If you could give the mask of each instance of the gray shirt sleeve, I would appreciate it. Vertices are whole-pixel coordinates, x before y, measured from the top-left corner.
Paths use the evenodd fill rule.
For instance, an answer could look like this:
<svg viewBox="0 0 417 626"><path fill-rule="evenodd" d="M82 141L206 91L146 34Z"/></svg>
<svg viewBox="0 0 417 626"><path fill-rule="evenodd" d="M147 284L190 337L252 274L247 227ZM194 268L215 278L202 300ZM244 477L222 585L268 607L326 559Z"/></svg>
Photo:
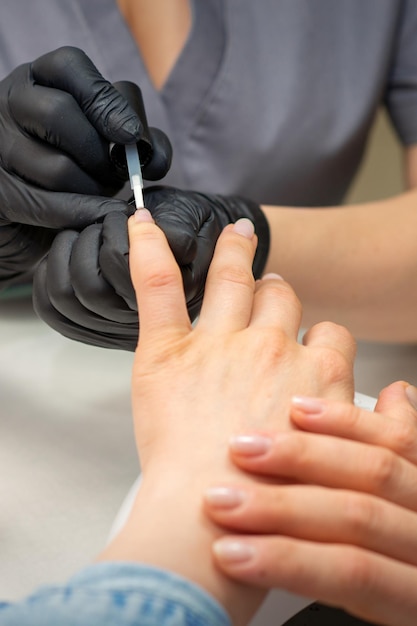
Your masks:
<svg viewBox="0 0 417 626"><path fill-rule="evenodd" d="M404 0L397 27L397 34L396 43L392 57L392 65L386 88L385 103L391 120L401 141L406 145L417 142L417 2L413 0Z"/></svg>

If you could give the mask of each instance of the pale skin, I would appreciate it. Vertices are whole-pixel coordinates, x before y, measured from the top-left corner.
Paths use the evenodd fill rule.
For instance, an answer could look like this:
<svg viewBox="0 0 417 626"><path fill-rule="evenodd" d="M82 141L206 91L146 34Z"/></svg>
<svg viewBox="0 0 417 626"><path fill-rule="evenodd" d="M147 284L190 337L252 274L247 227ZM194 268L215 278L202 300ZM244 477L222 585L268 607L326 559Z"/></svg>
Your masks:
<svg viewBox="0 0 417 626"><path fill-rule="evenodd" d="M214 554L219 567L236 580L267 588L278 587L345 609L360 618L386 626L409 626L417 621L417 499L415 486L417 482L417 389L403 382L396 382L381 392L374 414L353 406L316 398L294 398L291 410L292 423L300 430L289 433L247 433L232 440L229 453L235 464L245 472L274 481L292 481L298 485L251 485L238 483L213 485L206 493L205 507L210 518L234 534L220 539L214 544Z"/></svg>
<svg viewBox="0 0 417 626"><path fill-rule="evenodd" d="M348 207L298 208L295 212L291 207L273 206L262 206L271 228L271 248L266 272L279 272L292 284L302 302L304 311L303 326L307 327L326 318L346 326L359 339L395 342L415 342L417 338L417 291L414 287L417 281L417 249L415 235L417 231L417 147L413 145L404 150L404 175L406 192L387 199ZM188 0L117 0L141 52L150 77L157 89L161 90L186 42L191 26L192 17Z"/></svg>
<svg viewBox="0 0 417 626"><path fill-rule="evenodd" d="M211 543L222 533L203 516L201 495L214 480L234 479L241 474L227 458L227 442L232 433L251 427L270 429L273 425L283 431L293 429L289 417L290 397L302 392L351 402L353 395L352 371L356 344L347 329L330 323L319 324L309 331L302 346L297 341L301 312L300 303L288 284L275 274L255 283L251 269L256 243L252 225L247 219L228 226L219 239L209 273L201 314L195 327L191 328L184 297L181 274L162 232L153 222L149 212L142 210L129 224L131 270L140 312L141 332L133 369L132 394L136 441L142 467L142 483L128 521L120 533L102 553L98 560L122 560L144 562L176 572L205 588L226 608L236 626L246 624L264 597L264 592L232 581L215 566L211 554ZM260 479L248 477L250 483Z"/></svg>

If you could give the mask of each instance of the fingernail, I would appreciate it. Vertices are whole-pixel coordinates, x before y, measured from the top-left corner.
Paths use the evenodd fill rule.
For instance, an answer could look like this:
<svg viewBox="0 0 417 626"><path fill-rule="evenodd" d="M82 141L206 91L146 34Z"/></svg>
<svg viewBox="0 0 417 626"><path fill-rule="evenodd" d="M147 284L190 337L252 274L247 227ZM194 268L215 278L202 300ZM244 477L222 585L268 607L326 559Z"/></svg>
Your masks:
<svg viewBox="0 0 417 626"><path fill-rule="evenodd" d="M145 222L154 223L154 220L149 210L145 208L140 208L142 209L137 209L134 214L135 221L138 222Z"/></svg>
<svg viewBox="0 0 417 626"><path fill-rule="evenodd" d="M270 437L259 435L239 435L237 436L233 436L229 441L229 445L231 450L242 455L253 456L262 455L269 451L272 445L272 441Z"/></svg>
<svg viewBox="0 0 417 626"><path fill-rule="evenodd" d="M252 239L254 235L254 225L249 219L245 218L240 218L242 219L237 220L233 226L233 230L234 232L243 236L249 239Z"/></svg>
<svg viewBox="0 0 417 626"><path fill-rule="evenodd" d="M205 493L205 501L216 508L233 508L241 504L246 498L246 494L244 491L230 487L209 487Z"/></svg>
<svg viewBox="0 0 417 626"><path fill-rule="evenodd" d="M323 412L325 407L325 403L321 399L317 398L301 396L294 396L291 400L292 405L306 413L311 414L315 414L317 415Z"/></svg>
<svg viewBox="0 0 417 626"><path fill-rule="evenodd" d="M263 280L273 279L284 280L282 276L276 273L268 273L262 276L262 280Z"/></svg>
<svg viewBox="0 0 417 626"><path fill-rule="evenodd" d="M240 563L252 559L256 554L256 550L254 546L246 542L229 539L219 539L213 543L213 550L219 561L226 563Z"/></svg>
<svg viewBox="0 0 417 626"><path fill-rule="evenodd" d="M417 410L417 389L416 387L412 385L408 385L405 390L405 393L407 397L409 402L412 406L413 408Z"/></svg>

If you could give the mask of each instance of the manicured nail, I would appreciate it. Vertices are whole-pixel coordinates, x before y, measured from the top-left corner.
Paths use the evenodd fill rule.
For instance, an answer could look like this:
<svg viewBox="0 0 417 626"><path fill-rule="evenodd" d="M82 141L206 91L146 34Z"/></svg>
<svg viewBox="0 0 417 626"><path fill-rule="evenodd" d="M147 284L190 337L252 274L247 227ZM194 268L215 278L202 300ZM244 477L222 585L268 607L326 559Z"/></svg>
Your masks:
<svg viewBox="0 0 417 626"><path fill-rule="evenodd" d="M205 493L205 499L207 503L217 508L233 508L241 504L246 498L246 494L244 491L230 487L209 487Z"/></svg>
<svg viewBox="0 0 417 626"><path fill-rule="evenodd" d="M262 276L262 280L274 279L277 280L284 280L282 276L276 273L268 273Z"/></svg>
<svg viewBox="0 0 417 626"><path fill-rule="evenodd" d="M142 208L135 211L134 216L136 222L145 222L154 223L154 220L149 210L145 208Z"/></svg>
<svg viewBox="0 0 417 626"><path fill-rule="evenodd" d="M240 435L234 436L229 440L229 446L232 451L242 455L251 456L255 456L264 454L269 451L272 445L272 439L269 437L261 435Z"/></svg>
<svg viewBox="0 0 417 626"><path fill-rule="evenodd" d="M407 397L409 402L412 406L413 408L417 410L417 389L416 387L412 385L408 385L405 389L405 393Z"/></svg>
<svg viewBox="0 0 417 626"><path fill-rule="evenodd" d="M254 546L246 542L230 539L219 539L213 543L213 550L219 561L226 563L241 563L252 559L256 554L256 550Z"/></svg>
<svg viewBox="0 0 417 626"><path fill-rule="evenodd" d="M304 396L294 396L291 400L293 406L298 409L302 410L304 413L313 414L317 415L322 413L325 407L325 403L319 398L308 397Z"/></svg>
<svg viewBox="0 0 417 626"><path fill-rule="evenodd" d="M245 218L240 218L242 219L237 220L233 226L233 231L249 239L252 239L254 235L254 225L249 219Z"/></svg>

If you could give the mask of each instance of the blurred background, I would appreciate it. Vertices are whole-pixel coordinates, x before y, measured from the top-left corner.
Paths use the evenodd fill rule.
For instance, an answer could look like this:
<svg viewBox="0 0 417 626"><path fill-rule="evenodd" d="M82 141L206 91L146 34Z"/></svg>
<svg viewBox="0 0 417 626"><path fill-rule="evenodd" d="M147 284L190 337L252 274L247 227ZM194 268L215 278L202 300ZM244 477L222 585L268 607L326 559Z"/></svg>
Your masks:
<svg viewBox="0 0 417 626"><path fill-rule="evenodd" d="M376 120L372 133L370 143L361 168L351 189L346 199L346 203L354 203L387 197L400 192L403 187L400 147L384 111L381 111Z"/></svg>

